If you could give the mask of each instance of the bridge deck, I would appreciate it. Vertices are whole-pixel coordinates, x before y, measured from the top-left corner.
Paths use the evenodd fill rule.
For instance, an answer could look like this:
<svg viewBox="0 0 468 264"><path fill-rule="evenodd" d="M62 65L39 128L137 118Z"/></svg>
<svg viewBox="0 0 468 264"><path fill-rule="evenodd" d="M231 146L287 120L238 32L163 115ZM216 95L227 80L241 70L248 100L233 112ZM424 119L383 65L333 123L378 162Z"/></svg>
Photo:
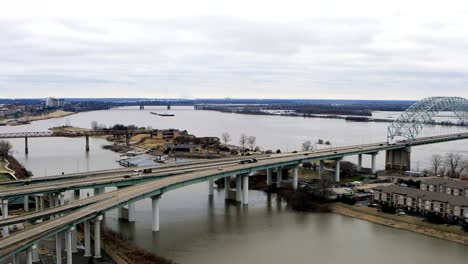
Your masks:
<svg viewBox="0 0 468 264"><path fill-rule="evenodd" d="M40 224L29 227L0 240L0 259L5 258L16 252L23 250L30 246L35 241L39 239L43 239L56 233L65 230L73 225L82 222L127 203L154 196L178 188L212 179L220 178L232 175L248 173L255 171L273 167L295 165L309 160L318 159L329 159L340 158L348 155L363 154L392 149L396 149L408 147L404 142L393 145L383 143L371 144L363 146L355 146L347 148L335 149L318 153L298 153L295 155L284 157L273 157L269 159L260 160L258 163L246 164L232 164L223 166L222 170L215 168L209 168L176 175L159 179L117 190L105 196L107 199L97 201L83 207L82 209L73 211L61 217L46 221ZM443 142L468 138L468 133L452 135L422 138L417 140L412 143L413 146Z"/></svg>

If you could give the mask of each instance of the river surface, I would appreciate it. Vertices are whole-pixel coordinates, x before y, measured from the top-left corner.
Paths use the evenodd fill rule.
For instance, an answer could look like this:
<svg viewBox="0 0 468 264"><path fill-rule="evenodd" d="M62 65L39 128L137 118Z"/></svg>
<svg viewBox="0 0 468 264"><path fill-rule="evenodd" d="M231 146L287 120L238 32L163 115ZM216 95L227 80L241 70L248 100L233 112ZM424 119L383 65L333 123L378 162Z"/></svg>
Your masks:
<svg viewBox="0 0 468 264"><path fill-rule="evenodd" d="M166 193L161 201L161 231L156 234L151 232L151 207L149 199L137 203L137 221L133 224L117 221L115 212L106 213L105 224L107 228L119 231L124 238L139 246L181 263L315 263L444 263L467 263L468 251L466 246L379 225L356 219L333 214L298 213L287 209L284 202L258 191L250 191L250 206L237 206L233 204L225 204L223 192L216 192L213 199L208 199L206 182ZM82 113L62 118L38 121L28 125L12 127L0 127L0 132L29 131L42 131L54 126L69 125L89 128L92 120L108 125L118 123L135 125L160 129L177 128L199 136L219 136L224 132L229 132L234 140L230 143L236 144L241 133L257 136L257 143L261 148L286 151L299 150L303 141L322 139L331 141L334 146L338 146L385 141L387 123L350 122L346 120L272 116L254 116L193 110L188 108L177 108L170 111L176 117L163 117L152 115L148 112L168 112L156 107L141 111L131 108ZM29 156L24 155L24 141L19 139L12 140L16 158L38 177L46 175L113 168L117 167L118 154L100 148L107 142L98 138L90 138L91 151L86 155L84 138L43 138L29 140ZM451 151L467 154L468 141L462 141L417 147L412 150L412 164L415 169L428 167L431 154L444 154ZM466 131L459 127L432 126L425 128L423 135L436 135ZM378 164L382 167L384 155L379 155ZM369 167L370 157L363 162Z"/></svg>

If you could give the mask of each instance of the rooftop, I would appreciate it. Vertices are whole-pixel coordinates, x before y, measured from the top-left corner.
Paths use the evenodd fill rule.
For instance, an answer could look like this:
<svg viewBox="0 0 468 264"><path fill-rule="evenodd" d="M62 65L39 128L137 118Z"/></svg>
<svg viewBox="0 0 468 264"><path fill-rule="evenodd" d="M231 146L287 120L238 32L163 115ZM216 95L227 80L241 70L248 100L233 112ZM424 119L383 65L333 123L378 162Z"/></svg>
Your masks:
<svg viewBox="0 0 468 264"><path fill-rule="evenodd" d="M420 189L407 187L403 187L396 185L392 185L388 186L380 186L373 189L375 190L387 193L393 193L407 196L413 198L420 198L423 200L437 201L440 202L449 203L452 205L464 206L468 206L468 197L462 196L458 196L450 195L445 193L425 191Z"/></svg>
<svg viewBox="0 0 468 264"><path fill-rule="evenodd" d="M430 179L426 179L421 182L430 185L441 185L445 187L461 189L468 188L468 181L459 180L459 179L439 178L434 178Z"/></svg>

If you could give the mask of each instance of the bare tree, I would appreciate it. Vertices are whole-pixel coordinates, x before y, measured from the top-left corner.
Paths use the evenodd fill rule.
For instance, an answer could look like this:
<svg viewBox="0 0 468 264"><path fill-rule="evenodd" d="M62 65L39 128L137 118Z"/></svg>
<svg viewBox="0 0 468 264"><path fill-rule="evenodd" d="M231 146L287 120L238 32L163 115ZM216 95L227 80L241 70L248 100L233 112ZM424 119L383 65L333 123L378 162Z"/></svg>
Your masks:
<svg viewBox="0 0 468 264"><path fill-rule="evenodd" d="M222 136L222 140L226 146L227 144L227 143L231 141L231 136L228 132L224 132L223 134L222 132L221 138Z"/></svg>
<svg viewBox="0 0 468 264"><path fill-rule="evenodd" d="M454 178L455 178L459 177L465 168L463 166L463 162L462 157L460 154L454 153L447 153L445 157L445 164L447 167L449 177Z"/></svg>
<svg viewBox="0 0 468 264"><path fill-rule="evenodd" d="M312 142L309 140L308 140L302 143L302 150L305 151L309 151L313 149Z"/></svg>
<svg viewBox="0 0 468 264"><path fill-rule="evenodd" d="M242 150L244 150L247 143L248 138L246 134L241 134L239 141L239 143L242 148Z"/></svg>
<svg viewBox="0 0 468 264"><path fill-rule="evenodd" d="M250 150L254 150L254 148L256 144L256 137L254 136L249 136L247 139L248 144L250 148Z"/></svg>
<svg viewBox="0 0 468 264"><path fill-rule="evenodd" d="M333 187L333 181L327 178L324 178L319 181L317 192L319 192L315 195L319 196L322 201L328 200L327 199L331 192L331 188Z"/></svg>
<svg viewBox="0 0 468 264"><path fill-rule="evenodd" d="M99 127L99 125L97 121L92 121L91 124L92 129L97 130Z"/></svg>
<svg viewBox="0 0 468 264"><path fill-rule="evenodd" d="M4 161L5 160L8 159L10 152L12 148L12 144L11 146L10 142L3 140L1 140L0 143L0 155Z"/></svg>
<svg viewBox="0 0 468 264"><path fill-rule="evenodd" d="M433 155L431 159L432 163L432 170L436 176L437 174L438 176L439 171L442 166L444 162L442 155L436 154L434 155Z"/></svg>

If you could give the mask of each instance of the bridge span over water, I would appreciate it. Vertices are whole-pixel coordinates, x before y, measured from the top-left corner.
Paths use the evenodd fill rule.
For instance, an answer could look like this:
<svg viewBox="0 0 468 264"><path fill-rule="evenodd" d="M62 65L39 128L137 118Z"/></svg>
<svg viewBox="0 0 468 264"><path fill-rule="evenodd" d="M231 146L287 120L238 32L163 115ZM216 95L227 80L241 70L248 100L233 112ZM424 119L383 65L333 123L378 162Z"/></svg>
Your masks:
<svg viewBox="0 0 468 264"><path fill-rule="evenodd" d="M427 123L438 112L448 110L455 112L462 122L468 117L468 103L462 98L442 98L438 97L425 99L409 109L389 127L388 142L359 145L323 150L257 156L257 163L239 164L240 157L201 162L194 162L170 166L146 167L152 169L152 173L135 175L132 169L117 169L38 178L10 183L0 184L0 193L2 217L0 221L3 237L0 241L0 260L11 258L14 263L19 263L19 255L23 253L28 264L38 258L38 243L47 238L56 237L56 261L61 264L62 244L64 235L67 258L67 263L72 264L72 255L76 248L76 226L83 224L84 234L85 256L101 258L101 232L100 226L103 214L111 210L118 209L120 219L124 217L123 208L127 207L127 221L135 222L135 202L148 198L152 200L152 231L159 232L159 203L163 194L175 189L202 182L208 182L208 193L213 196L214 180L225 179L225 198L234 200L245 205L249 204L249 176L258 171L267 171L267 185L275 185L279 187L286 183L297 189L298 181L298 167L305 162L315 161L320 163L319 175L323 174L324 160L334 160L336 164L334 180L340 181L340 161L345 157L358 155L358 170L362 170L363 155L371 155L371 172L376 174L376 157L379 152L386 152L385 169L409 170L411 162L411 148L423 145L468 139L468 133L417 138L423 124ZM29 213L17 216L9 216L9 200L19 197L25 197L27 202L29 196L35 196L35 210L29 210L29 203L24 203L24 210ZM75 199L74 195L66 202L64 192L94 188L93 196L82 199ZM29 223L24 230L10 233L9 226L18 223ZM283 168L293 169L292 180L283 179ZM94 227L94 250L91 249L91 227L92 223ZM230 186L231 178L235 178L235 189L231 190ZM105 192L105 187L118 187L115 191ZM32 133L16 136L28 138ZM48 207L45 206L44 197L48 198ZM276 181L271 177L276 170ZM2 135L7 138L11 138L15 135ZM400 136L404 140L395 140ZM48 134L43 136L60 136ZM75 136L91 136L85 134Z"/></svg>
<svg viewBox="0 0 468 264"><path fill-rule="evenodd" d="M386 142L352 146L323 150L258 156L258 163L239 164L239 158L234 158L169 166L153 167L153 173L134 175L131 169L119 169L39 178L0 185L0 199L2 199L2 212L4 219L0 221L5 237L0 240L0 260L11 257L15 260L24 251L28 259L33 258L37 245L40 241L52 236L57 236L61 242L61 236L65 233L67 254L71 254L76 243L74 232L77 224L84 224L86 255L91 255L90 231L91 223L94 223L94 236L95 240L94 257L100 257L100 222L104 213L119 208L119 215L123 217L122 208L128 206L127 220L135 221L134 203L139 200L148 198L152 200L153 231L159 231L159 202L162 195L169 191L189 185L202 182L208 182L209 194L213 194L214 180L223 178L229 184L231 177L235 177L235 191L225 187L226 198L231 198L242 204L248 204L248 177L258 171L267 171L267 184L280 186L286 182L282 176L283 167L293 169L292 181L287 182L297 189L299 165L305 162L318 161L321 166L319 171L323 170L323 160L336 160L337 168L335 172L335 180L339 180L339 164L344 157L358 155L362 169L362 156L368 154L372 160L372 171L375 172L375 157L380 151L385 151L387 155L394 155L395 151L404 151L409 154L408 149L416 146L457 140L468 139L468 133L419 138L411 142L402 142L391 144ZM19 216L8 217L8 201L14 197L35 195L37 203L36 210ZM68 190L94 189L94 196L84 199L65 201L63 193ZM8 226L13 224L28 222L35 223L27 226L24 230L9 234ZM118 187L116 191L104 192L104 187ZM49 198L49 207L44 206L44 197ZM272 174L276 170L277 180L273 182ZM387 157L386 162L396 162L396 160ZM57 242L58 253L63 246ZM395 165L387 163L386 166Z"/></svg>

